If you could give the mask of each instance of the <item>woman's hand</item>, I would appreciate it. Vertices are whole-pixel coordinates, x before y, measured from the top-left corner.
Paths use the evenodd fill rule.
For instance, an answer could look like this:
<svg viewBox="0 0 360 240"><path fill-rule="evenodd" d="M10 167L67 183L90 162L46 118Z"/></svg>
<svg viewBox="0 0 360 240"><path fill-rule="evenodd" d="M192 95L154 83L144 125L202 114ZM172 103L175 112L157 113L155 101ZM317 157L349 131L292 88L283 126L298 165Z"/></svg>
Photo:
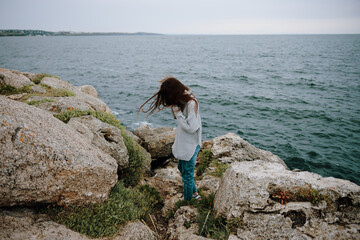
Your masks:
<svg viewBox="0 0 360 240"><path fill-rule="evenodd" d="M177 116L181 116L183 115L180 107L176 106L172 105L174 106L171 106L171 110L175 119L179 117Z"/></svg>
<svg viewBox="0 0 360 240"><path fill-rule="evenodd" d="M181 108L177 106L174 106L174 113L176 114L181 112Z"/></svg>

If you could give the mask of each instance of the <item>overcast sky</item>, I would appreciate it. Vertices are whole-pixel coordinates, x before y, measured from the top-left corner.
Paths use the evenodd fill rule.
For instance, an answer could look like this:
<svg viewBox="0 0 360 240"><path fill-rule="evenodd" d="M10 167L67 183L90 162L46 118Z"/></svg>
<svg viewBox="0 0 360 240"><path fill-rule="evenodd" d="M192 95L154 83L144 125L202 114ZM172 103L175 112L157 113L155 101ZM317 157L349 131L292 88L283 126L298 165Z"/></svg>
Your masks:
<svg viewBox="0 0 360 240"><path fill-rule="evenodd" d="M52 31L119 32L149 32L169 34L287 34L360 33L360 0L0 0L0 29L38 29Z"/></svg>

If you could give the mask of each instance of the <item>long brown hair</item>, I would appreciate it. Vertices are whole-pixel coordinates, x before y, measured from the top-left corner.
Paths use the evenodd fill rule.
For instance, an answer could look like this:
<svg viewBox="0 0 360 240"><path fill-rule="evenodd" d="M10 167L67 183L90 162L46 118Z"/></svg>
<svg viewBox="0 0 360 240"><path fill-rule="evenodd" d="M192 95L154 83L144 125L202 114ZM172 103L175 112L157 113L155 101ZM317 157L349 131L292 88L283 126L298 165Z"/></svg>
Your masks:
<svg viewBox="0 0 360 240"><path fill-rule="evenodd" d="M194 95L191 93L189 88L183 84L177 79L174 77L167 77L160 81L161 85L159 91L157 92L151 97L139 108L138 112L142 111L144 113L148 113L147 116L149 116L155 112L159 112L168 107L171 107L172 112L174 116L173 106L177 106L183 111L187 102L191 100L194 100L196 104L196 113L198 108L198 103ZM149 109L145 110L144 107L149 101L150 103Z"/></svg>

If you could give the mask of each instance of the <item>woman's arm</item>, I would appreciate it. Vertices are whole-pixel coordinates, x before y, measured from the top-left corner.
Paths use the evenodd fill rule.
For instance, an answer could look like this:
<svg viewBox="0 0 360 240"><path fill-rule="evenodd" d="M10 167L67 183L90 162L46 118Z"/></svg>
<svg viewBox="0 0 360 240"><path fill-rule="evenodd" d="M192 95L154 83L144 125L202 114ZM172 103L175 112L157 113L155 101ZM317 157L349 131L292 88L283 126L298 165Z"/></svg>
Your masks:
<svg viewBox="0 0 360 240"><path fill-rule="evenodd" d="M190 100L187 107L188 109L188 117L185 117L181 111L181 110L176 111L175 113L178 123L179 126L185 131L191 134L195 133L200 127L200 122L198 118L199 116L199 111L195 111L195 108L197 105L194 100Z"/></svg>

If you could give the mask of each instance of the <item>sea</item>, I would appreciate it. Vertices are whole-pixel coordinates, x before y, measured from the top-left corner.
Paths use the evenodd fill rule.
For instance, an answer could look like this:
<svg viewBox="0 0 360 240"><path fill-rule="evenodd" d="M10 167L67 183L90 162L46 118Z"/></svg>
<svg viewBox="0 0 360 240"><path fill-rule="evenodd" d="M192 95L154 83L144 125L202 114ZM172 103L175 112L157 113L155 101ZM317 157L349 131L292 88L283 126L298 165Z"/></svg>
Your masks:
<svg viewBox="0 0 360 240"><path fill-rule="evenodd" d="M41 37L0 37L0 67L28 72L53 74L75 85L92 85L97 89L100 98L106 102L116 116L128 129L133 130L145 123L154 127L165 126L176 127L176 123L168 108L149 117L142 113L138 114L138 108L158 90L162 78L173 75L190 88L199 101L203 125L203 139L207 140L232 132L259 148L270 151L282 158L290 169L297 169L314 172L326 177L330 176L349 180L360 185L360 35L162 35L125 35L121 36L63 36Z"/></svg>

